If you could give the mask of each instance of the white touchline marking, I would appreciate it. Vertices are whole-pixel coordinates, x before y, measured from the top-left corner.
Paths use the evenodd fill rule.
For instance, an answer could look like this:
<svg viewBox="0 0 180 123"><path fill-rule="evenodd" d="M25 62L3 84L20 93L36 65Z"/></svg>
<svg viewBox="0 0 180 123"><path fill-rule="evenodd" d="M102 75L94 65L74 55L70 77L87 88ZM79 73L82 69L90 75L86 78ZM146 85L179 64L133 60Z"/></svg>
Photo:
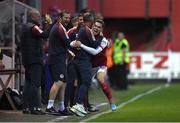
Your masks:
<svg viewBox="0 0 180 123"><path fill-rule="evenodd" d="M128 104L133 102L141 98L142 97L152 93L161 89L163 86L159 86L157 87L152 89L144 93L139 94L136 96L125 102L124 102L117 106L117 109L121 108L127 105ZM96 118L102 115L112 112L111 110L107 110L107 111L102 112L98 114L92 116L88 118L81 121L80 122L80 123L84 123ZM170 85L167 86L167 84L165 84L164 87L170 87L168 86Z"/></svg>
<svg viewBox="0 0 180 123"><path fill-rule="evenodd" d="M103 102L105 103L101 103L97 105L95 106L98 107L99 107L107 105L109 103Z"/></svg>
<svg viewBox="0 0 180 123"><path fill-rule="evenodd" d="M69 116L60 116L54 119L49 120L48 122L56 122L60 120L62 120L68 117Z"/></svg>

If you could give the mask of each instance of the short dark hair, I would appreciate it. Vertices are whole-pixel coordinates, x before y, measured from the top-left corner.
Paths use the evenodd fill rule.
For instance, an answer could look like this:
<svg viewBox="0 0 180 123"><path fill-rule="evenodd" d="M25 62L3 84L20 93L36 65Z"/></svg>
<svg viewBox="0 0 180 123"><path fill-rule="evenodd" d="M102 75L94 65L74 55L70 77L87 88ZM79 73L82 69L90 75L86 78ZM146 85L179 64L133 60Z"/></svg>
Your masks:
<svg viewBox="0 0 180 123"><path fill-rule="evenodd" d="M101 26L104 26L104 21L101 19L96 19L95 22L97 22L103 25Z"/></svg>
<svg viewBox="0 0 180 123"><path fill-rule="evenodd" d="M79 11L81 12L79 13L84 14L90 11L88 8L84 8Z"/></svg>
<svg viewBox="0 0 180 123"><path fill-rule="evenodd" d="M65 15L63 14L69 14L71 13L65 10L64 10L59 14L59 18L60 16L61 18Z"/></svg>
<svg viewBox="0 0 180 123"><path fill-rule="evenodd" d="M83 15L84 14L80 13L79 12L78 17L83 17Z"/></svg>
<svg viewBox="0 0 180 123"><path fill-rule="evenodd" d="M71 22L73 23L77 21L79 19L77 18L79 17L75 16L71 18Z"/></svg>
<svg viewBox="0 0 180 123"><path fill-rule="evenodd" d="M83 18L84 22L94 22L95 18L94 18L93 14L89 13L90 14L86 14Z"/></svg>

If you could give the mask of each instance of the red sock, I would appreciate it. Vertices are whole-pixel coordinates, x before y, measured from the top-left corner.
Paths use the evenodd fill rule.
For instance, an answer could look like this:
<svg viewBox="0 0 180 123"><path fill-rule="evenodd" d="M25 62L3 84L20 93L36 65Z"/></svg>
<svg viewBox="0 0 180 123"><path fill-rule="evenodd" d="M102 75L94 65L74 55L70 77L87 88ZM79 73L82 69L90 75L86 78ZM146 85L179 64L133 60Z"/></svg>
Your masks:
<svg viewBox="0 0 180 123"><path fill-rule="evenodd" d="M112 103L112 93L109 86L106 82L102 82L104 83L101 83L101 86L104 93L108 99L109 102Z"/></svg>

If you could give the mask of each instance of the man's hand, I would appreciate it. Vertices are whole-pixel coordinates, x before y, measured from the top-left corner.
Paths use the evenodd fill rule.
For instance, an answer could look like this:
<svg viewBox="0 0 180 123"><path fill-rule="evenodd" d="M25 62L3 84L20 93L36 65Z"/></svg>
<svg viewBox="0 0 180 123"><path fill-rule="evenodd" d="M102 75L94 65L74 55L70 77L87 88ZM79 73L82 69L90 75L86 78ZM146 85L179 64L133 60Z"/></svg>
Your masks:
<svg viewBox="0 0 180 123"><path fill-rule="evenodd" d="M76 41L75 44L74 44L76 48L80 48L81 42L80 41Z"/></svg>
<svg viewBox="0 0 180 123"><path fill-rule="evenodd" d="M49 23L47 24L52 24L52 20L49 14L45 14L45 22Z"/></svg>
<svg viewBox="0 0 180 123"><path fill-rule="evenodd" d="M76 48L80 48L81 43L82 42L78 41L74 40L76 41L72 41L70 45L72 46L70 47Z"/></svg>

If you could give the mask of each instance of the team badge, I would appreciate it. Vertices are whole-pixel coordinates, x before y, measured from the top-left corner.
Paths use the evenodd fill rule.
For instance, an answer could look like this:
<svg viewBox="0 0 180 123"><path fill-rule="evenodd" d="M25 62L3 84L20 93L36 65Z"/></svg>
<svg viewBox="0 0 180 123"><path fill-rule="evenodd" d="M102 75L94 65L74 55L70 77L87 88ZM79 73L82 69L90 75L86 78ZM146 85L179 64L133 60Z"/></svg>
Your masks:
<svg viewBox="0 0 180 123"><path fill-rule="evenodd" d="M64 78L64 75L62 74L60 74L60 78Z"/></svg>

